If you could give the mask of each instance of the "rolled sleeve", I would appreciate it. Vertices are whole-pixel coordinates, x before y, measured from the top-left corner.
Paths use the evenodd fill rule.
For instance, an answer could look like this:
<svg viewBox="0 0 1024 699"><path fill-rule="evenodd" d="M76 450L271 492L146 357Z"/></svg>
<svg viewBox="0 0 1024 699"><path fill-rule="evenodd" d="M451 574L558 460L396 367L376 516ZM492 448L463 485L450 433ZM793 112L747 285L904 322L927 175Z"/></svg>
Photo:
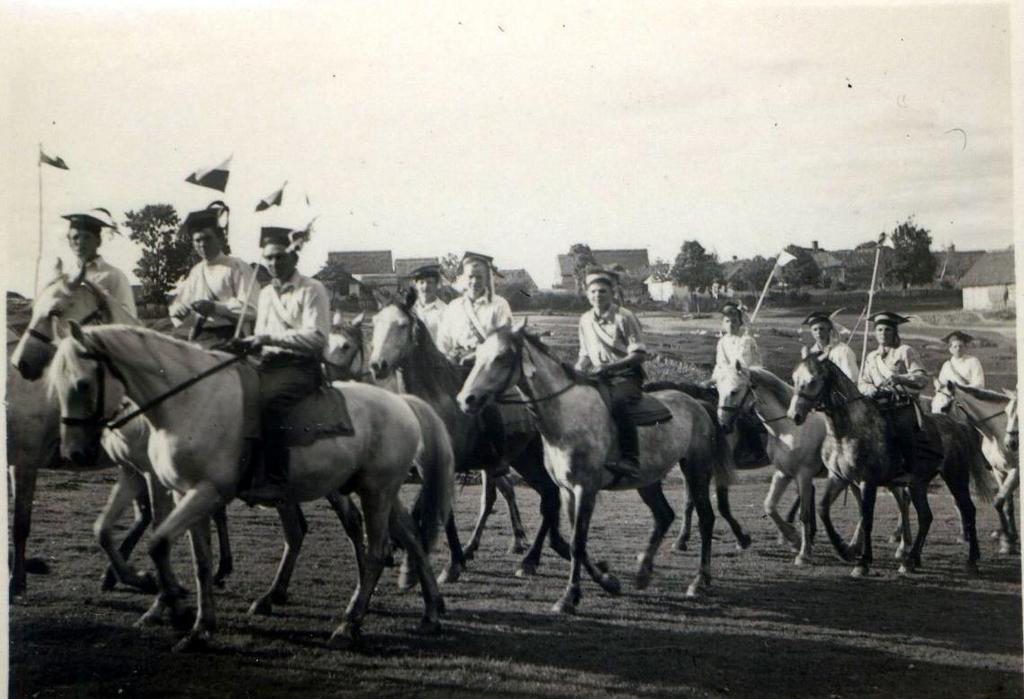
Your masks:
<svg viewBox="0 0 1024 699"><path fill-rule="evenodd" d="M629 312L622 314L622 334L626 344L626 350L627 354L632 354L641 352L646 353L646 347L643 340L643 336L641 324L635 314Z"/></svg>

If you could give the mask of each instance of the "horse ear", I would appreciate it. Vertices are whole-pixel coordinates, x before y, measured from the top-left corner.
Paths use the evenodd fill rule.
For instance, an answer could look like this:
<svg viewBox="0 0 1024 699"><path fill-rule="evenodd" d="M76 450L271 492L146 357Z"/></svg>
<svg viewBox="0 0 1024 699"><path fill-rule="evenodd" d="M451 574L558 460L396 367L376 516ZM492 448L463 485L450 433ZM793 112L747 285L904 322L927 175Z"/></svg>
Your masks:
<svg viewBox="0 0 1024 699"><path fill-rule="evenodd" d="M527 320L525 318L520 321L513 321L511 328L511 333L518 335L522 334L525 330L527 324Z"/></svg>
<svg viewBox="0 0 1024 699"><path fill-rule="evenodd" d="M365 319L365 312L361 312L352 320L351 324L353 327L357 327L361 326Z"/></svg>
<svg viewBox="0 0 1024 699"><path fill-rule="evenodd" d="M343 325L343 316L340 310L336 310L333 315L331 323L333 327L337 327Z"/></svg>
<svg viewBox="0 0 1024 699"><path fill-rule="evenodd" d="M952 394L956 392L956 383L951 380L947 380L945 385L947 390Z"/></svg>
<svg viewBox="0 0 1024 699"><path fill-rule="evenodd" d="M806 345L802 345L801 348L801 359L806 359L810 354L810 349Z"/></svg>
<svg viewBox="0 0 1024 699"><path fill-rule="evenodd" d="M83 345L85 344L84 334L81 327L78 322L71 320L67 322L67 328L74 340Z"/></svg>
<svg viewBox="0 0 1024 699"><path fill-rule="evenodd" d="M737 372L743 373L744 369L744 367L741 361L737 359L735 362L735 368Z"/></svg>
<svg viewBox="0 0 1024 699"><path fill-rule="evenodd" d="M405 292L403 302L403 306L406 311L410 311L414 306L417 299L417 292L415 287L408 287Z"/></svg>

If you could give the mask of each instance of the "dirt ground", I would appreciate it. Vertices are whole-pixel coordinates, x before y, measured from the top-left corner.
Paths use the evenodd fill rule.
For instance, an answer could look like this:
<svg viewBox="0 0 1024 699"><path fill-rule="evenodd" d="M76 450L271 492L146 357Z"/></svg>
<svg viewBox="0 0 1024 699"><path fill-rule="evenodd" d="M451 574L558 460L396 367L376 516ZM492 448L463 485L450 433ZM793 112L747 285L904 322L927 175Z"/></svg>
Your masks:
<svg viewBox="0 0 1024 699"><path fill-rule="evenodd" d="M994 542L984 539L980 578L963 574L964 547L957 542L956 513L946 492L933 492L936 520L925 553L925 568L907 580L899 577L885 536L896 515L890 498L881 497L875 538L877 562L871 577L855 581L819 535L813 567L797 568L760 510L767 472L745 472L733 493L734 511L755 538L752 548L739 552L721 518L717 519L713 585L707 597L693 601L683 595L697 565L696 552L671 553L669 540L661 549L652 586L641 593L631 585L634 557L646 538L650 517L635 493L607 493L600 499L591 534L591 554L608 562L623 581L623 595L611 597L586 580L579 617L564 619L547 611L563 589L568 565L546 550L538 578L518 579L511 575L515 559L506 552L511 536L504 505L499 503L480 552L461 581L444 588L450 610L440 636L424 638L414 634L420 611L419 595L396 592L394 571L385 571L367 620L365 648L358 652L330 651L325 645L355 584L349 547L326 502L304 507L312 526L293 580L291 602L268 617L248 617L244 610L272 577L280 545L275 513L234 505L229 509L236 571L218 597L221 629L211 649L202 655L175 655L169 650L178 635L170 628L136 630L130 625L148 607L149 596L121 589L104 593L98 588L104 562L88 527L104 501L111 474L46 473L41 477L31 548L51 564L50 575L30 577L28 594L11 607L11 696L278 696L282 695L631 696L1020 697L1022 644L1020 557L998 557ZM458 517L463 531L471 525L480 491L471 485L458 493ZM522 486L516 490L528 526L537 524L537 497ZM189 583L187 546L177 546L174 564ZM991 507L981 506L978 524L985 533L996 525ZM835 511L847 531L854 518L853 500ZM684 495L677 478L666 489L677 511Z"/></svg>

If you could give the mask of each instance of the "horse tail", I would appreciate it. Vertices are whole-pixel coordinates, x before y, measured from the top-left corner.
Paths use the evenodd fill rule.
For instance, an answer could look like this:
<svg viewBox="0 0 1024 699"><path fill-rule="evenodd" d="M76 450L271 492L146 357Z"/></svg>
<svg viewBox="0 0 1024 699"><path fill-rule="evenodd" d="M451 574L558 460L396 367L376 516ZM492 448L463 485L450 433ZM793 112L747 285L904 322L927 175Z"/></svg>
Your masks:
<svg viewBox="0 0 1024 699"><path fill-rule="evenodd" d="M439 416L426 402L412 395L402 393L402 397L414 412L420 425L421 433L420 447L415 464L423 483L414 508L414 514L424 548L429 553L450 514L454 495L454 482L455 458L446 426Z"/></svg>
<svg viewBox="0 0 1024 699"><path fill-rule="evenodd" d="M713 466L712 472L716 485L726 487L733 485L736 481L735 459L731 453L718 419L717 408L715 402L700 399L696 399L708 416L711 423L711 449ZM691 393L686 394L694 397Z"/></svg>
<svg viewBox="0 0 1024 699"><path fill-rule="evenodd" d="M998 493L1000 486L992 468L982 452L979 435L976 433L971 435L977 444L977 448L970 449L967 458L970 477L976 494L984 503L992 503Z"/></svg>

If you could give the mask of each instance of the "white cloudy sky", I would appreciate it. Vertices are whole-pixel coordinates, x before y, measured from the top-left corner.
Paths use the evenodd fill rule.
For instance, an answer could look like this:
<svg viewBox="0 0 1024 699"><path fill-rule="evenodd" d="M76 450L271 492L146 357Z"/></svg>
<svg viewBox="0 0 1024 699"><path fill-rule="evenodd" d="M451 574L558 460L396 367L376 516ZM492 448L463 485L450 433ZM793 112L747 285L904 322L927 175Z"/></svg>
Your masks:
<svg viewBox="0 0 1024 699"><path fill-rule="evenodd" d="M470 248L493 253L501 267L526 267L543 287L555 280L555 254L582 240L594 247L649 247L652 257L672 258L683 240L694 237L723 256L775 253L786 242L842 247L866 240L911 214L932 231L937 244L994 249L1012 241L1012 149L1009 10L1005 6L803 7L663 3L497 4L376 4L261 2L187 2L116 10L65 2L9 2L6 6L4 125L6 278L15 290L30 292L37 231L36 143L67 159L71 172L44 168L44 259L65 253L63 211L103 205L122 218L125 210L156 202L172 203L181 211L201 207L218 194L182 182L188 172L235 154L227 199L234 209L232 240L236 253L253 260L260 224L300 225L319 213L317 238L304 255L302 269L312 274L330 249L393 249L398 256L431 255ZM130 269L137 253L129 242L116 239L103 247L107 258ZM285 206L257 216L252 207L287 179Z"/></svg>

